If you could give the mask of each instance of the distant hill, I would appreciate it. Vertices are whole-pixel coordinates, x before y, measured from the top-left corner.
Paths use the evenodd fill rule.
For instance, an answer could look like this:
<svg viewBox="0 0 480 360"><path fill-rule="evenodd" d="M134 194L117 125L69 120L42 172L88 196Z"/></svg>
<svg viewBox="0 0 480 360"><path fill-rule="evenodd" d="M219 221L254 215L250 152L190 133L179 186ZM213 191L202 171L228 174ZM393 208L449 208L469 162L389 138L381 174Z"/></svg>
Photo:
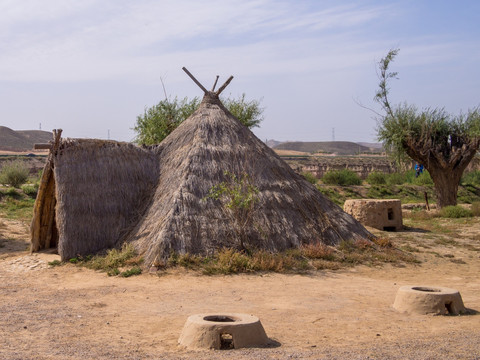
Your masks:
<svg viewBox="0 0 480 360"><path fill-rule="evenodd" d="M52 140L52 133L50 132L39 130L18 130L16 131L4 126L0 126L0 150L5 151L28 151L33 150L34 143L46 143Z"/></svg>
<svg viewBox="0 0 480 360"><path fill-rule="evenodd" d="M287 142L274 146L274 149L279 150L290 150L303 152L310 153L328 153L340 155L353 155L361 153L380 153L381 149L374 147L366 146L356 143L352 142L340 141L334 141L332 142Z"/></svg>
<svg viewBox="0 0 480 360"><path fill-rule="evenodd" d="M376 149L383 149L383 144L381 143L372 143L362 142L358 142L358 144L371 148Z"/></svg>
<svg viewBox="0 0 480 360"><path fill-rule="evenodd" d="M268 140L266 140L265 144L271 148L273 148L278 145L282 143L281 141L277 141L272 139Z"/></svg>

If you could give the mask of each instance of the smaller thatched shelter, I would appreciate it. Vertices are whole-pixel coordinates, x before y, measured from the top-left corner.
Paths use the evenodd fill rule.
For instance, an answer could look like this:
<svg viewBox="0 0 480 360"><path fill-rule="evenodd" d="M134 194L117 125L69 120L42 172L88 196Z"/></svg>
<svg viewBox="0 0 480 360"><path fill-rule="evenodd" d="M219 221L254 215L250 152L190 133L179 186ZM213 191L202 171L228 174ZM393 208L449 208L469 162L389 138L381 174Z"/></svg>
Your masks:
<svg viewBox="0 0 480 360"><path fill-rule="evenodd" d="M58 247L59 253L64 260L80 255L92 254L102 250L115 247L144 211L155 188L159 172L157 159L152 152L132 144L112 141L85 139L60 139L58 133L44 169L34 209L34 216L31 227L32 251L37 251L45 248Z"/></svg>
<svg viewBox="0 0 480 360"><path fill-rule="evenodd" d="M216 92L204 90L205 95L198 109L160 144L150 148L142 148L131 144L97 140L65 139L55 143L48 161L35 208L35 215L32 227L32 249L36 250L57 244L62 260L116 246L125 241L131 242L144 258L146 266L163 264L172 252L208 255L223 247L239 247L229 210L220 201L207 197L211 188L228 180L227 173L237 175L248 174L258 191L258 199L251 220L252 226L247 229L245 247L279 251L309 243L337 244L344 240L368 238L372 235L351 216L322 195L315 187L294 171L223 106L219 99L220 93L229 81ZM56 200L56 208L50 207Z"/></svg>

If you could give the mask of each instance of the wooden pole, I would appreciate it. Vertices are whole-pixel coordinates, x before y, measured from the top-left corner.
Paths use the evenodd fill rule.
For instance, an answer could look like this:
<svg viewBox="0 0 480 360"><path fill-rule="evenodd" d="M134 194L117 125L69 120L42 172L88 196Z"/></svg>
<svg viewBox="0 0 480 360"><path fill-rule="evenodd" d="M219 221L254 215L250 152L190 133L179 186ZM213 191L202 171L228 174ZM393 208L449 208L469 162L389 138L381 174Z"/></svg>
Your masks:
<svg viewBox="0 0 480 360"><path fill-rule="evenodd" d="M232 80L233 78L233 76L230 76L227 80L219 89L216 93L216 95L220 95L220 94L228 85Z"/></svg>
<svg viewBox="0 0 480 360"><path fill-rule="evenodd" d="M43 150L48 149L48 150L52 149L52 144L50 143L36 143L38 144L34 144L34 150L38 150L42 149Z"/></svg>
<svg viewBox="0 0 480 360"><path fill-rule="evenodd" d="M189 77L203 90L206 95L208 92L202 84L187 70L186 67L181 68L186 72Z"/></svg>
<svg viewBox="0 0 480 360"><path fill-rule="evenodd" d="M219 78L219 74L218 76L217 74L216 79L213 86L211 91L214 92L215 88Z"/></svg>
<svg viewBox="0 0 480 360"><path fill-rule="evenodd" d="M426 204L426 207L429 212L430 210L428 199L428 195L426 191L424 191L424 196Z"/></svg>
<svg viewBox="0 0 480 360"><path fill-rule="evenodd" d="M53 130L53 139L47 161L44 168L37 195L34 206L34 212L31 227L31 251L34 252L45 248L47 243L51 245L51 236L48 232L53 230L53 216L55 216L54 208L55 204L54 193L53 172L55 154L60 144L62 129ZM49 196L54 198L48 198Z"/></svg>

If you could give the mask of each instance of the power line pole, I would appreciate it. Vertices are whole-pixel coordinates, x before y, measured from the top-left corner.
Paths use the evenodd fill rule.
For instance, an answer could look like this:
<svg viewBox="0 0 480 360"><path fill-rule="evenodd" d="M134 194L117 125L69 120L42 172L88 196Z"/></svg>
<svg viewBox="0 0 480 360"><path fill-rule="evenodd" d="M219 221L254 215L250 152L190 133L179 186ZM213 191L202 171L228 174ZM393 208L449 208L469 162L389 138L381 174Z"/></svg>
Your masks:
<svg viewBox="0 0 480 360"><path fill-rule="evenodd" d="M332 131L332 142L336 141L335 140L335 129L333 126Z"/></svg>

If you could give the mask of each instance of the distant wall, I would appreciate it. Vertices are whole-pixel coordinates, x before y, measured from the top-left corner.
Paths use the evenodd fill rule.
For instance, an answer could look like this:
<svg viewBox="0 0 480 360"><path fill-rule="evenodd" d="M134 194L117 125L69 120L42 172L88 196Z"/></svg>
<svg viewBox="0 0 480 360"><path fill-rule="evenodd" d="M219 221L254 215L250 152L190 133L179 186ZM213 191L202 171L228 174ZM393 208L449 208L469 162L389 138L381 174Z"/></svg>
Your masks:
<svg viewBox="0 0 480 360"><path fill-rule="evenodd" d="M386 157L378 156L325 156L321 157L297 156L284 156L283 159L298 173L307 172L311 173L320 179L323 175L329 171L333 171L347 169L354 172L363 179L366 179L371 172L392 173L398 171L394 163ZM476 170L480 170L480 157L476 156L473 160L467 167L466 172ZM411 167L413 170L414 162Z"/></svg>
<svg viewBox="0 0 480 360"><path fill-rule="evenodd" d="M324 174L331 171L347 169L354 172L364 180L373 171L387 173L391 173L396 171L395 165L385 157L379 157L331 156L327 156L325 157L314 157L310 158L306 157L302 158L291 158L287 157L283 159L298 173L307 172L311 173L318 178L322 178Z"/></svg>

